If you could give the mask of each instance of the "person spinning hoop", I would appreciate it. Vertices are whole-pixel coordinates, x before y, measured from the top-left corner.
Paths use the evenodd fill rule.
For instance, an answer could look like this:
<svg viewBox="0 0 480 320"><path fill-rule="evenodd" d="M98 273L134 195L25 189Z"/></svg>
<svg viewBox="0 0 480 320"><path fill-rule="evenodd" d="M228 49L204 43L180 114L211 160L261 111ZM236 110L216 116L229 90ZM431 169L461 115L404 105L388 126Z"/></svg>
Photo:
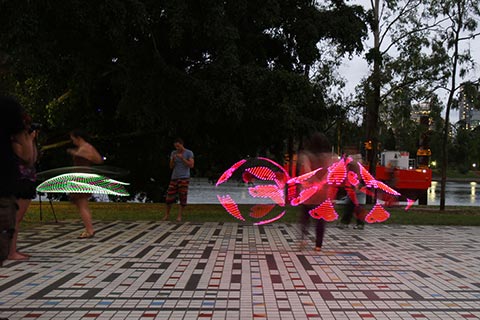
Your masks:
<svg viewBox="0 0 480 320"><path fill-rule="evenodd" d="M73 157L73 166L90 166L94 164L99 164L103 163L103 159L97 150L89 143L90 139L89 135L83 129L75 129L70 132L70 138L76 147L74 148L67 149L67 152ZM78 238L81 239L93 238L95 234L92 221L92 215L88 203L92 194L88 193L70 193L69 196L73 204L78 208L80 215L85 227L85 229Z"/></svg>

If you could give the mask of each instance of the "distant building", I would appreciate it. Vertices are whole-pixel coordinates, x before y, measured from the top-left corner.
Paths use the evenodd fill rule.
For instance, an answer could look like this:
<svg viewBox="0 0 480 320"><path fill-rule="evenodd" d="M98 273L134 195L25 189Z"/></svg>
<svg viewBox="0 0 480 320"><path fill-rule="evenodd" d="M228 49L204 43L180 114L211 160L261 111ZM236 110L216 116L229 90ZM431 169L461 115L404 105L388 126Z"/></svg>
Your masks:
<svg viewBox="0 0 480 320"><path fill-rule="evenodd" d="M458 100L459 98L459 121L464 129L472 130L480 125L480 110L474 108L474 100L467 98L464 91L462 86L460 89Z"/></svg>
<svg viewBox="0 0 480 320"><path fill-rule="evenodd" d="M428 102L421 102L421 103L414 105L413 106L411 114L411 119L415 121L416 123L424 125L428 127L430 127L431 123L430 115L431 111L430 103Z"/></svg>

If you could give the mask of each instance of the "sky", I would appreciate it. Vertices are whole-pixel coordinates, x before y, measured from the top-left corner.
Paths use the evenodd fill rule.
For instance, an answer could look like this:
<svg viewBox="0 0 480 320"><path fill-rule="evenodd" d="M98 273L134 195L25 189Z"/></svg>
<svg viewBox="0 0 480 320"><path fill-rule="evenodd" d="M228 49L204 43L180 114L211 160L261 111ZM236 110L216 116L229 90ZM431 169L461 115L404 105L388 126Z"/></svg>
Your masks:
<svg viewBox="0 0 480 320"><path fill-rule="evenodd" d="M351 59L344 58L344 62L339 71L340 75L346 80L346 94L354 93L355 87L360 83L361 79L368 75L369 67L363 56L366 51L360 56L355 56ZM469 79L476 79L480 78L480 36L475 39L471 40L469 44L472 56L475 58L477 64L476 69L472 73L473 77ZM367 10L371 8L370 1L368 0L346 0L349 5L357 4L362 5ZM453 123L457 122L459 118L458 110L451 110L450 115L450 122ZM369 38L366 42L366 50L370 49L373 45L373 40ZM447 96L447 92L438 92L439 96L443 98L446 105Z"/></svg>

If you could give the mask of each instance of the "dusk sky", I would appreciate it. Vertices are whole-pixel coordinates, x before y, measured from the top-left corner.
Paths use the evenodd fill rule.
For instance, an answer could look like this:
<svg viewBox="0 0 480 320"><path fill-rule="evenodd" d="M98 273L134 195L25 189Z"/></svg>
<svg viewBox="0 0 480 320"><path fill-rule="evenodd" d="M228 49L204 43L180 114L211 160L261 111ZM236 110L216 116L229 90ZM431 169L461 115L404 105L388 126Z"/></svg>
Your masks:
<svg viewBox="0 0 480 320"><path fill-rule="evenodd" d="M363 56L364 56L365 52L360 56L356 56L351 59L344 59L344 63L340 70L340 74L344 77L347 84L346 87L346 93L347 95L354 92L355 87L360 83L361 79L368 74L369 67ZM472 56L476 59L476 69L472 71L470 77L463 80L472 79L478 79L480 76L480 38L476 38L469 43ZM368 11L371 7L370 0L351 0L346 2L349 4L360 4ZM450 116L450 120L453 124L458 121L458 110L451 110ZM372 47L374 41L370 39L366 41L366 50ZM441 97L445 96L445 104L447 99L447 92L438 92ZM457 81L462 82L461 78Z"/></svg>

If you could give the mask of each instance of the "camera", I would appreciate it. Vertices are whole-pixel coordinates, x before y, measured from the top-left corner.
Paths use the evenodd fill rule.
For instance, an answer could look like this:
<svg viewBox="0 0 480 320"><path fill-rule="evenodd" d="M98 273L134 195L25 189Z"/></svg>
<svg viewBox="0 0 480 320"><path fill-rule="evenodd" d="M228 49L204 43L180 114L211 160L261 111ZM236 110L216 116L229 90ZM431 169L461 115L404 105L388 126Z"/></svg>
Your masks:
<svg viewBox="0 0 480 320"><path fill-rule="evenodd" d="M29 133L30 133L34 131L36 131L42 129L42 124L38 123L31 123L29 130L28 129Z"/></svg>

